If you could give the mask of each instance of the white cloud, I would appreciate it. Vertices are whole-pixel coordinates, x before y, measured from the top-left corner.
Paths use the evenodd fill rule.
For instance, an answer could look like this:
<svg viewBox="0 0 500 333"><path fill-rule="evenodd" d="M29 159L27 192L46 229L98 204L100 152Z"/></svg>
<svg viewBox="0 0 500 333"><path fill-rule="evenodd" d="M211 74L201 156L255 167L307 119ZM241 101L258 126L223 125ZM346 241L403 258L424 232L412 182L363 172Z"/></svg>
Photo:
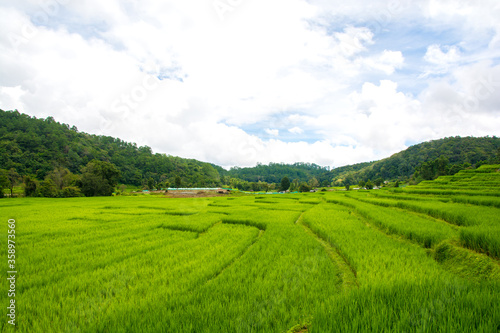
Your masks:
<svg viewBox="0 0 500 333"><path fill-rule="evenodd" d="M279 137L279 130L275 129L266 129L265 132L271 136L277 137L278 135Z"/></svg>
<svg viewBox="0 0 500 333"><path fill-rule="evenodd" d="M367 58L363 60L364 65L370 68L381 71L388 75L393 74L396 69L401 69L404 63L404 59L403 55L401 51L392 51L384 50L380 55L373 57Z"/></svg>
<svg viewBox="0 0 500 333"><path fill-rule="evenodd" d="M288 131L293 134L299 134L299 135L303 133L305 131L299 127L292 127L294 128L290 128Z"/></svg>
<svg viewBox="0 0 500 333"><path fill-rule="evenodd" d="M338 47L341 53L346 56L350 57L367 50L367 45L373 44L373 33L368 28L362 27L360 28L349 26L342 32L335 33L335 37L338 41Z"/></svg>
<svg viewBox="0 0 500 333"><path fill-rule="evenodd" d="M153 147L155 151L213 162L226 166L273 162L304 161L336 166L385 157L405 147L407 143L450 135L499 135L499 69L491 59L498 57L499 15L495 0L478 4L460 1L400 1L390 4L381 0L370 1L356 0L340 4L322 0L294 0L229 2L232 7L221 20L211 1L105 1L90 0L82 2L70 2L47 9L32 0L0 6L0 47L0 108L19 110L38 117L54 116L57 120L77 126L80 130L113 136ZM306 142L287 142L278 139L280 133L300 135ZM453 36L463 36L463 40L444 40L441 31L454 31ZM413 37L428 40L428 44L412 46ZM418 36L414 27L425 27L426 36ZM417 35L399 37L399 28ZM264 133L261 138L244 131L252 127L252 133ZM425 74L418 79L419 70Z"/></svg>
<svg viewBox="0 0 500 333"><path fill-rule="evenodd" d="M429 46L425 55L424 59L429 62L436 65L441 66L446 66L458 62L460 59L460 51L458 47L454 46L444 46L445 52L443 52L442 47L439 45L434 44L434 45Z"/></svg>

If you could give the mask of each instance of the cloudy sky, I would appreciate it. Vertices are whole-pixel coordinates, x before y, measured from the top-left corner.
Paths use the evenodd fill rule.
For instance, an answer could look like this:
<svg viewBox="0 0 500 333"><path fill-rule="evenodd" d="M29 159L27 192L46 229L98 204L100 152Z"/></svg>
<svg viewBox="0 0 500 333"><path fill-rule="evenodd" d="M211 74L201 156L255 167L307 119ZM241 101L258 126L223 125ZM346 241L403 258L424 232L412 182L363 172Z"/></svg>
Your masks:
<svg viewBox="0 0 500 333"><path fill-rule="evenodd" d="M496 0L355 0L343 1L321 0L142 0L22 0L16 1L0 0L0 109L15 109L39 118L52 116L58 121L77 126L80 131L117 137L151 147L155 152L208 161L223 166L252 166L259 162L309 162L332 167L384 158L419 142L451 136L500 136L500 2Z"/></svg>

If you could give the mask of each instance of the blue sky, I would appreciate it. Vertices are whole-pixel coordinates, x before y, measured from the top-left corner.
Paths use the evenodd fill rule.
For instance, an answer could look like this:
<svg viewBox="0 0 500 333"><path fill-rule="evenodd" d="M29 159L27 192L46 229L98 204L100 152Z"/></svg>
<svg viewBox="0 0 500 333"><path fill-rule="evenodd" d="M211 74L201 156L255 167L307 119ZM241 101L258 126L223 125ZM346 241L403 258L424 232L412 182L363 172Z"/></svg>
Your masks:
<svg viewBox="0 0 500 333"><path fill-rule="evenodd" d="M325 0L250 0L143 1L51 0L43 1L0 2L1 53L0 58L0 109L15 109L36 117L52 116L87 132L112 136L151 147L156 152L203 160L227 167L274 162L309 162L332 167L384 158L419 142L455 135L469 136L500 135L500 4L495 0L468 1L462 0L411 0L333 2Z"/></svg>

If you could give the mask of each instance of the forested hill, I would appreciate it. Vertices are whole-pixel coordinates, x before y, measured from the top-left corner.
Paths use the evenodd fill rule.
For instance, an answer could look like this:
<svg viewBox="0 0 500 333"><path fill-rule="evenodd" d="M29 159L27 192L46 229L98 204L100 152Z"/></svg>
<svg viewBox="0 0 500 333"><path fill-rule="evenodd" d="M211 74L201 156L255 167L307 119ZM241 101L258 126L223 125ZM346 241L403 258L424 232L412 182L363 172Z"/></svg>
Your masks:
<svg viewBox="0 0 500 333"><path fill-rule="evenodd" d="M346 178L350 184L356 184L362 180L406 180L416 173L422 179L431 179L444 174L455 173L461 169L487 163L500 163L500 138L494 137L477 138L473 137L450 137L442 139L426 142L412 146L383 160L354 164L331 169L308 163L297 163L293 164L273 163L266 165L259 165L249 168L241 168L235 167L228 171L220 170L222 175L241 179L250 182L256 182L279 183L282 178L286 176L291 180L297 179L301 182L311 182L312 179L316 179L318 184L323 186L330 184L344 185Z"/></svg>
<svg viewBox="0 0 500 333"><path fill-rule="evenodd" d="M0 110L0 169L9 169L13 168L21 175L33 175L40 179L44 179L46 175L57 167L64 167L76 174L80 173L82 168L90 161L94 159L111 162L117 166L121 173L120 183L135 185L141 185L151 179L156 183L163 182L174 184L176 176L181 177L181 186L220 186L220 176L217 170L210 164L191 159L186 159L160 154L153 154L151 148L146 146L139 147L134 143L129 143L113 137L93 135L77 131L76 127L57 122L51 117L40 119L14 111L6 111Z"/></svg>
<svg viewBox="0 0 500 333"><path fill-rule="evenodd" d="M325 183L325 186L330 185L332 179L329 173L329 168L320 166L312 163L297 163L293 164L275 163L271 163L268 165L258 164L257 166L244 168L235 167L226 172L222 172L223 175L241 179L250 182L256 182L279 183L283 177L288 177L291 181L297 179L301 182L308 182L315 178L319 184Z"/></svg>
<svg viewBox="0 0 500 333"><path fill-rule="evenodd" d="M153 153L149 146L137 147L136 143L129 143L117 138L95 135L79 132L76 127L59 123L51 117L40 119L14 111L0 111L0 169L14 169L21 175L32 175L41 180L56 168L63 167L75 174L80 174L83 167L94 159L110 162L117 166L121 174L120 183L134 185L175 183L180 176L181 186L191 187L209 187L225 185L237 186L238 180L249 182L245 185L250 188L250 183L279 183L285 175L291 181L308 182L312 186L336 184L340 185L347 180L351 184L355 184L362 180L407 180L414 174L418 180L431 179L444 174L453 173L463 168L488 163L492 164L500 163L500 138L494 137L453 137L417 144L388 158L379 161L363 163L332 169L309 163L297 163L293 164L273 163L266 165L260 164L252 168L233 168L228 171L218 166L195 160Z"/></svg>
<svg viewBox="0 0 500 333"><path fill-rule="evenodd" d="M388 158L379 161L357 165L363 167L357 170L351 166L331 170L332 180L339 182L348 177L351 183L355 184L361 180L365 181L378 179L389 180L406 180L416 173L416 177L423 179L432 179L444 174L453 174L464 168L478 166L482 164L494 164L500 162L500 138L494 137L460 137L456 136L422 143L412 146L405 150L395 154Z"/></svg>

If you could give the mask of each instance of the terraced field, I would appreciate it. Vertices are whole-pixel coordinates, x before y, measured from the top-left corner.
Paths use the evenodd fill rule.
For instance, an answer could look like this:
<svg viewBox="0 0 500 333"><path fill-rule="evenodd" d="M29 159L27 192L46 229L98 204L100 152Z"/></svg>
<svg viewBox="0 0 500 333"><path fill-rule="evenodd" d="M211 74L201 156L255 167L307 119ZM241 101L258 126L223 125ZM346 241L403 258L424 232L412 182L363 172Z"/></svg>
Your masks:
<svg viewBox="0 0 500 333"><path fill-rule="evenodd" d="M168 199L161 197L130 197L51 199L12 199L0 201L0 214L5 221L1 247L2 271L7 273L7 219L16 219L16 263L18 270L16 289L16 331L21 332L379 332L496 332L500 329L500 206L498 166L493 166L401 190L319 192L314 194L296 194L184 199ZM8 308L8 281L1 279L2 309ZM5 318L0 322L1 332L12 331Z"/></svg>

